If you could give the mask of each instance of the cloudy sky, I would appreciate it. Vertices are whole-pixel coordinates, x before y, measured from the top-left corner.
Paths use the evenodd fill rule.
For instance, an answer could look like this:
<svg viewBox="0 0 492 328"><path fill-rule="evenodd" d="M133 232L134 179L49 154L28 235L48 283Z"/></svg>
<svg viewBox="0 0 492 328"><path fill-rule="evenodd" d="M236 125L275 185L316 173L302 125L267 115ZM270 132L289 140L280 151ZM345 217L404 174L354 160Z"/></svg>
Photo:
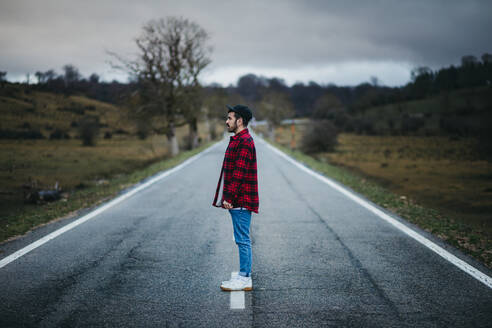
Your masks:
<svg viewBox="0 0 492 328"><path fill-rule="evenodd" d="M236 82L239 76L247 73L282 78L290 85L298 81L302 82L315 81L322 84L353 85L370 80L375 75L383 84L392 86L405 84L410 79L410 70L417 66L428 66L434 69L459 63L462 56L470 54L479 57L484 53L492 53L492 0L386 0L356 1L306 0L194 1L146 0L141 1L117 0L0 0L0 71L7 71L9 80L25 80L26 73L54 69L60 74L62 66L69 63L75 65L85 77L95 72L108 81L114 78L125 81L126 77L109 67L107 49L131 58L137 52L134 38L139 35L144 23L152 19L170 16L180 16L191 19L208 31L213 48L212 63L201 77L204 83L216 82L225 85Z"/></svg>

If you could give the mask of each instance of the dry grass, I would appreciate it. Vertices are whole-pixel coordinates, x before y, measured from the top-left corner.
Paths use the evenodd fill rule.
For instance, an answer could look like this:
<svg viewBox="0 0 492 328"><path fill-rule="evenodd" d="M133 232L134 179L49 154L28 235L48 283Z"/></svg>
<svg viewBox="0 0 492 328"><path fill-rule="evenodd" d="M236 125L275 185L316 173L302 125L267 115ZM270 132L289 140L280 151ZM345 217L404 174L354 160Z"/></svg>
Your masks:
<svg viewBox="0 0 492 328"><path fill-rule="evenodd" d="M394 212L478 259L492 269L492 163L478 159L475 139L463 139L455 140L445 137L379 136L365 136L349 134L340 134L336 152L319 154L314 158L293 151L292 155L360 192L376 203ZM292 136L290 127L284 127L276 131L278 145L290 148ZM303 132L309 125L296 126L295 140L298 147Z"/></svg>
<svg viewBox="0 0 492 328"><path fill-rule="evenodd" d="M362 136L343 134L338 138L340 143L335 153L321 155L331 163L353 169L378 180L395 193L413 198L423 205L438 208L447 215L482 229L492 232L492 163L478 159L475 153L476 141L472 139L451 140L445 137Z"/></svg>
<svg viewBox="0 0 492 328"><path fill-rule="evenodd" d="M208 142L196 149L189 151L181 152L178 156L161 160L156 160L155 163L136 169L124 168L127 173L114 174L102 180L87 180L80 182L77 188L70 190L65 189L64 196L60 201L37 204L25 204L20 201L18 203L11 201L6 207L2 208L3 213L0 217L0 241L7 240L22 234L39 225L76 214L80 209L89 208L111 198L115 197L120 191L146 178L159 172L170 168L180 163L191 156L199 152L212 143ZM98 161L90 164L97 167Z"/></svg>
<svg viewBox="0 0 492 328"><path fill-rule="evenodd" d="M137 139L135 124L129 120L126 109L80 96L66 96L41 92L25 92L21 88L7 96L0 97L0 129L21 130L25 123L29 124L29 129L38 129L46 138L55 129L64 129L72 139L52 140L47 139L31 140L14 140L0 139L0 240L25 232L35 226L80 208L85 207L113 194L129 183L134 183L157 170L164 169L184 159L187 154L169 160L167 139L165 135L151 135L145 140ZM25 204L22 186L34 179L41 188L51 189L58 180L62 190L71 192L64 205L59 202L42 205ZM95 146L82 146L82 140L75 138L78 134L77 127L72 126L72 122L78 122L84 115L98 116L102 126ZM188 126L181 126L176 132L179 144L183 146L183 140L188 134ZM199 123L199 137L205 141L208 137L205 124ZM112 139L103 139L104 132L112 132ZM154 128L163 124L158 120L153 120ZM124 130L127 134L114 133L118 130Z"/></svg>
<svg viewBox="0 0 492 328"><path fill-rule="evenodd" d="M97 179L106 179L118 174L127 173L167 157L167 138L162 135L154 135L145 140L141 140L134 136L117 135L111 139L99 139L94 147L82 146L80 139L60 140L0 140L0 179L2 187L0 197L1 210L0 215L8 211L15 206L22 206L22 185L32 179L37 181L39 186L47 188L53 186L57 180L64 190L72 189L78 186L94 184ZM187 128L183 127L177 130L178 140L187 135ZM200 134L205 140L205 132L200 125Z"/></svg>
<svg viewBox="0 0 492 328"><path fill-rule="evenodd" d="M42 92L33 92L27 93L19 89L13 97L4 97L0 96L0 111L2 119L0 122L0 128L5 129L17 129L23 122L28 122L32 128L38 128L43 134L48 135L52 128L60 128L69 131L72 137L76 135L76 130L71 127L71 123L79 120L82 116L75 111L83 111L87 115L99 116L101 124L105 124L109 126L100 130L104 133L107 130L127 127L132 133L134 130L133 124L126 118L126 111L113 105L80 96L67 96Z"/></svg>

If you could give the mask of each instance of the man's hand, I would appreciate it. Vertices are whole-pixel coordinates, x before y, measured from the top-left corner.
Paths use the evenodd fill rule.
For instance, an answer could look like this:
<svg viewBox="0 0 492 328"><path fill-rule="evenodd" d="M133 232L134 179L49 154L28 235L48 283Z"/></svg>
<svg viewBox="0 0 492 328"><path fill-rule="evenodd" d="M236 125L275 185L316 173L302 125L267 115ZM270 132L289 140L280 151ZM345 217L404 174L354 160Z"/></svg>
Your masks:
<svg viewBox="0 0 492 328"><path fill-rule="evenodd" d="M234 208L231 206L233 205L224 200L223 203L223 204L226 209L230 209Z"/></svg>

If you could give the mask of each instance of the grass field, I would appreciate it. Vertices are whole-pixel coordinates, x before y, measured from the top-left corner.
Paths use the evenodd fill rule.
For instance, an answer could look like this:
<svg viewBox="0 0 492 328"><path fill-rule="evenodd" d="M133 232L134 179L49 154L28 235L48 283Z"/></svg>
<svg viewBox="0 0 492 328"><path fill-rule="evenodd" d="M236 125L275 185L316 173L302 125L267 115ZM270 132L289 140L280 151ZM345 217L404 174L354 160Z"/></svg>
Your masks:
<svg viewBox="0 0 492 328"><path fill-rule="evenodd" d="M450 92L444 92L424 99L401 102L367 108L356 116L372 122L374 131L379 135L384 134L391 134L390 121L394 126L395 130L401 129L401 118L403 114L414 117L419 117L423 118L423 125L414 131L414 134L423 135L438 135L442 132L441 119L451 118L455 117L458 121L453 124L464 129L463 123L467 122L469 128L476 129L485 122L491 122L491 118L492 90L490 86L454 90Z"/></svg>
<svg viewBox="0 0 492 328"><path fill-rule="evenodd" d="M35 227L51 221L74 215L81 209L91 207L116 196L118 192L138 182L147 177L172 167L180 163L191 156L203 150L212 144L212 142L208 142L193 150L182 152L177 156L169 158L157 160L152 164L146 163L139 167L121 167L119 173L108 175L103 179L86 179L79 182L79 185L72 189L65 188L64 197L57 201L38 204L26 204L17 199L12 199L10 204L3 208L5 202L4 198L2 205L2 214L0 217L0 242L14 238L27 232ZM93 172L99 175L97 163L102 162L101 157L95 162L89 162L90 166L94 166ZM77 168L82 170L82 164ZM66 179L76 179L69 176ZM105 169L111 165L107 165L103 168Z"/></svg>
<svg viewBox="0 0 492 328"><path fill-rule="evenodd" d="M366 136L350 134L341 134L335 152L317 154L314 158L296 151L290 154L365 195L376 203L396 213L415 224L458 247L492 268L492 163L478 159L475 149L477 142L473 139L460 139L456 140L445 137L387 136ZM290 127L283 127L276 130L277 139L276 143L289 151L292 137ZM297 125L295 134L296 146L301 142L302 134L310 125Z"/></svg>
<svg viewBox="0 0 492 328"><path fill-rule="evenodd" d="M0 198L0 216L4 216L15 208L23 206L23 192L22 185L27 184L31 180L35 180L40 188L51 188L58 181L61 187L66 190L88 186L117 175L131 172L136 169L147 166L157 161L167 158L167 138L162 135L154 135L145 140L141 140L134 136L118 135L110 139L100 139L94 147L82 146L80 139L60 140L0 140L0 167L4 168L0 172L1 189ZM188 132L183 128L178 131L178 136L183 136ZM204 132L200 131L204 139Z"/></svg>
<svg viewBox="0 0 492 328"><path fill-rule="evenodd" d="M382 184L398 194L410 196L427 206L440 208L446 215L459 219L463 219L468 223L482 229L492 231L492 163L474 158L474 149L477 141L473 139L451 140L445 137L386 137L345 135L340 135L340 145L335 153L321 155L329 162L334 164L348 167L354 170L359 170L365 175L378 179Z"/></svg>
<svg viewBox="0 0 492 328"><path fill-rule="evenodd" d="M68 96L38 92L26 92L19 88L8 97L0 95L0 129L8 130L37 129L46 137L56 129L62 129L70 135L70 139L51 140L47 139L18 140L0 139L0 230L0 241L22 234L36 226L66 215L81 208L93 205L116 194L120 190L148 176L175 165L211 143L206 142L208 135L207 128L204 123L199 123L198 132L203 146L196 150L185 152L174 158L168 157L167 136L154 134L142 141L135 134L135 124L129 120L125 109L80 96ZM64 192L62 199L53 203L37 204L24 203L23 186L31 181L36 181L40 189L52 189L57 181ZM72 123L78 121L85 115L98 116L101 127L95 146L82 146L82 140L77 138L78 130ZM182 126L175 131L180 144L188 134L188 126ZM112 138L106 139L102 137L105 132L112 132ZM219 135L223 126L217 128Z"/></svg>

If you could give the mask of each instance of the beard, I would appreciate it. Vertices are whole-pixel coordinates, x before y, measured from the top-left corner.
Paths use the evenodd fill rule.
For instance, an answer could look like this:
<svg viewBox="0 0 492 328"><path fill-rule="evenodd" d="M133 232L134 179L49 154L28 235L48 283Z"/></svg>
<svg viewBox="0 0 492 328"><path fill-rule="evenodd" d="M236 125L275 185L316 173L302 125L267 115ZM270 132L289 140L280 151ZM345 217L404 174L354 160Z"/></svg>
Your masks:
<svg viewBox="0 0 492 328"><path fill-rule="evenodd" d="M228 126L228 132L234 132L236 128L236 124L232 124L229 126L228 124L227 128Z"/></svg>

